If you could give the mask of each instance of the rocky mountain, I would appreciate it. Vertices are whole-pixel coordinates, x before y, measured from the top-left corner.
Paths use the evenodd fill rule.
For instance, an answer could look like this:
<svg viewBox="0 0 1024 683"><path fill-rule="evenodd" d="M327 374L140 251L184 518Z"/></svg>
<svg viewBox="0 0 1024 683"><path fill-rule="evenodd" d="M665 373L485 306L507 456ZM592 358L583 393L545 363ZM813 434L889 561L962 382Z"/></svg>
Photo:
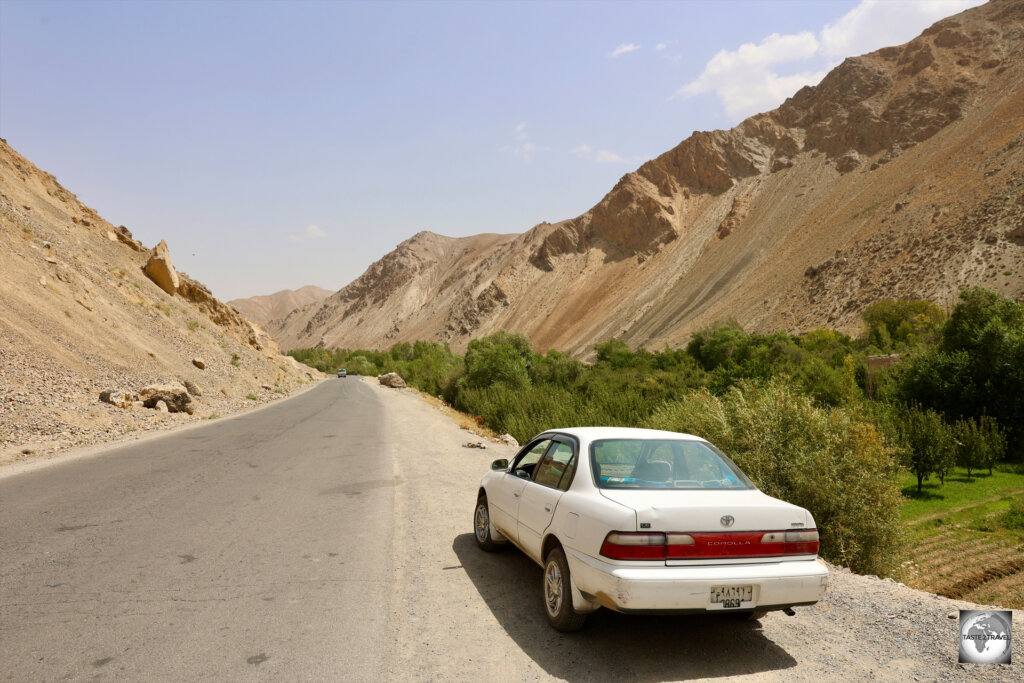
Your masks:
<svg viewBox="0 0 1024 683"><path fill-rule="evenodd" d="M236 299L226 302L237 310L246 318L262 326L266 326L271 320L285 317L290 313L295 310L320 301L333 293L329 290L308 284L296 290L283 290L272 294Z"/></svg>
<svg viewBox="0 0 1024 683"><path fill-rule="evenodd" d="M583 215L554 224L543 223L522 234L448 238L426 232L413 236L343 289L272 324L270 330L285 348L309 346L380 347L420 338L450 342L458 350L472 338L503 328L527 333L539 349L558 348L585 356L595 343L616 335L635 348L682 344L696 328L730 318L750 329L803 331L820 325L856 333L862 308L880 298L930 298L948 306L962 286L978 284L1017 298L1024 292L1024 2L995 0L937 23L909 43L845 60L816 86L803 88L776 110L751 117L729 131L697 132L673 149L624 176L599 203Z"/></svg>
<svg viewBox="0 0 1024 683"><path fill-rule="evenodd" d="M200 283L174 268L166 242L146 250L125 227L112 225L0 139L0 463L73 445L112 440L120 435L220 415L280 396L314 379L314 372L284 355L267 333L218 300Z"/></svg>

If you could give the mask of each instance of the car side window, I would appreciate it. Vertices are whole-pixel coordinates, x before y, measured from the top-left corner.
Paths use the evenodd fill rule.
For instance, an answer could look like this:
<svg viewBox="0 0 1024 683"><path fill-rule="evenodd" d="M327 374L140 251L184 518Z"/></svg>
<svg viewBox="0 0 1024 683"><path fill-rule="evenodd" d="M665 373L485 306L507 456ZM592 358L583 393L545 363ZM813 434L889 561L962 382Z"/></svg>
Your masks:
<svg viewBox="0 0 1024 683"><path fill-rule="evenodd" d="M532 479L537 464L551 443L551 439L545 439L538 442L518 458L513 466L512 471L514 475L524 479Z"/></svg>
<svg viewBox="0 0 1024 683"><path fill-rule="evenodd" d="M566 488L571 477L570 466L574 464L572 447L564 443L556 442L553 446L539 463L536 468L534 479L536 483L553 488L559 488L566 490L560 486L562 479L566 479ZM567 479L566 474L570 475Z"/></svg>

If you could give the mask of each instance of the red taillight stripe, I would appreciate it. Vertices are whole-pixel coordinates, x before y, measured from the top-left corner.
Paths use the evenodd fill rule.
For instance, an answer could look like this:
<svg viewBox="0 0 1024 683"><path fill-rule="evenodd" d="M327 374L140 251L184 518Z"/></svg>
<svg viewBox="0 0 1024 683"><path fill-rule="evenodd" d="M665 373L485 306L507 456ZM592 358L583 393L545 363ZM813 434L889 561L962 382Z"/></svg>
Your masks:
<svg viewBox="0 0 1024 683"><path fill-rule="evenodd" d="M611 559L630 560L689 559L762 557L817 554L819 547L818 534L816 528L785 531L731 532L651 533L610 532L601 547L601 555Z"/></svg>

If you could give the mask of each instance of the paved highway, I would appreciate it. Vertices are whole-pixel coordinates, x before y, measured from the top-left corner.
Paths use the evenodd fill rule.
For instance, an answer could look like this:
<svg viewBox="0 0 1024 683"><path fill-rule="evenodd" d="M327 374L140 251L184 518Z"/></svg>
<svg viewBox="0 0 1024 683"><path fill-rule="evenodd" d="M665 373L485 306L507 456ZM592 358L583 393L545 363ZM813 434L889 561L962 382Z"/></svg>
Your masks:
<svg viewBox="0 0 1024 683"><path fill-rule="evenodd" d="M599 610L579 634L561 635L548 628L541 603L541 569L517 550L484 554L474 545L471 521L478 481L492 459L512 456L514 449L488 443L486 450L462 447L478 440L415 395L351 378L324 382L307 392L253 413L28 471L0 470L0 680L271 680L415 681L624 680L648 682L735 677L750 681L859 679L957 679L965 675L956 663L956 623L950 611L968 606L894 584L835 571L827 599L792 618L774 613L753 624L712 617L641 617ZM980 680L1021 680L1018 662L1012 668L974 668L969 673Z"/></svg>
<svg viewBox="0 0 1024 683"><path fill-rule="evenodd" d="M276 679L373 678L378 670L388 588L394 481L387 412L374 388L354 380L325 382L302 395L255 412L116 449L101 456L75 460L0 479L0 678L20 681L63 678L172 679Z"/></svg>

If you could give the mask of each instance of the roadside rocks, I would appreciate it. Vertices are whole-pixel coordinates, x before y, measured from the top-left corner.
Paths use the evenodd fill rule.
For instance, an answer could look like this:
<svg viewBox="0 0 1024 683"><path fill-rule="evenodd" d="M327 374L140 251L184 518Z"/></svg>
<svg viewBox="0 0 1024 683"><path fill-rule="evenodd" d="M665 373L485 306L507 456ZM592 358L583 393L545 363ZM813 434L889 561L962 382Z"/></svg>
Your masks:
<svg viewBox="0 0 1024 683"><path fill-rule="evenodd" d="M397 373L391 372L378 376L378 380L381 385L393 388L406 388L406 383Z"/></svg>
<svg viewBox="0 0 1024 683"><path fill-rule="evenodd" d="M180 283L178 275L172 264L166 241L161 240L157 246L153 249L150 257L144 269L145 274L166 293L173 296L178 288Z"/></svg>
<svg viewBox="0 0 1024 683"><path fill-rule="evenodd" d="M109 389L100 392L99 399L103 402L124 409L131 409L135 402L139 400L137 395L133 393L127 392L117 389Z"/></svg>
<svg viewBox="0 0 1024 683"><path fill-rule="evenodd" d="M520 445L516 439L511 435L506 433L499 436L497 440L502 444L509 445L515 447L519 447Z"/></svg>
<svg viewBox="0 0 1024 683"><path fill-rule="evenodd" d="M185 379L183 383L185 387L190 395L198 398L202 396L202 391L195 383L190 380Z"/></svg>
<svg viewBox="0 0 1024 683"><path fill-rule="evenodd" d="M202 370L206 368L206 365L203 359L197 357L192 359L192 364L197 368Z"/></svg>
<svg viewBox="0 0 1024 683"><path fill-rule="evenodd" d="M175 383L156 384L145 387L138 395L146 408L158 408L158 402L164 402L168 411L172 413L183 412L193 415L194 409L188 389L183 385Z"/></svg>

